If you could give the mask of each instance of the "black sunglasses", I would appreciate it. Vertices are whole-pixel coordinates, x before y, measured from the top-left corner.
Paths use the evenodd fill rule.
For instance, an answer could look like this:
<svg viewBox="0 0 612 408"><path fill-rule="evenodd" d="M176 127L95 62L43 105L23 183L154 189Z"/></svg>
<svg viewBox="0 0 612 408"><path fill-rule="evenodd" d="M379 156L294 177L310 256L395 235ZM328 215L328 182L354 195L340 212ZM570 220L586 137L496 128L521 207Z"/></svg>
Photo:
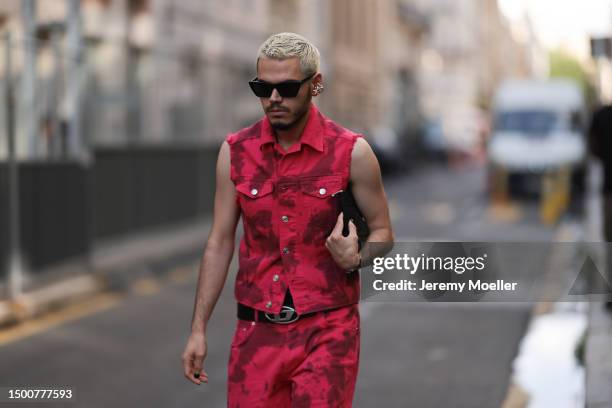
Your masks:
<svg viewBox="0 0 612 408"><path fill-rule="evenodd" d="M259 80L258 78L254 78L253 80L249 81L249 85L253 92L258 97L262 97L269 98L275 88L277 90L281 97L296 97L302 85L313 77L316 74L315 73L302 80L289 80L274 84Z"/></svg>

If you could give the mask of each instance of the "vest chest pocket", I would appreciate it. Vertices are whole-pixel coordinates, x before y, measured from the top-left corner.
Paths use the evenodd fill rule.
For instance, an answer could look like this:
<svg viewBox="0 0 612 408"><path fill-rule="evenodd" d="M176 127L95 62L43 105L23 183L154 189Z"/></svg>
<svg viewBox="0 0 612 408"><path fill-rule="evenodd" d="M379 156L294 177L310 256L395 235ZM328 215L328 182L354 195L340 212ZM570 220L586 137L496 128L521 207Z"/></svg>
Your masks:
<svg viewBox="0 0 612 408"><path fill-rule="evenodd" d="M259 180L246 180L235 183L238 196L238 201L244 216L252 216L261 211L270 211L271 209L274 186L271 181Z"/></svg>
<svg viewBox="0 0 612 408"><path fill-rule="evenodd" d="M300 179L300 187L303 194L321 199L327 199L332 198L333 195L342 189L342 180L341 176L320 176L316 177L304 177Z"/></svg>
<svg viewBox="0 0 612 408"><path fill-rule="evenodd" d="M320 176L318 177L305 177L300 180L300 185L302 204L304 211L305 232L304 237L304 242L321 243L328 236L336 223L339 210L339 205L337 197L332 196L342 189L342 176Z"/></svg>

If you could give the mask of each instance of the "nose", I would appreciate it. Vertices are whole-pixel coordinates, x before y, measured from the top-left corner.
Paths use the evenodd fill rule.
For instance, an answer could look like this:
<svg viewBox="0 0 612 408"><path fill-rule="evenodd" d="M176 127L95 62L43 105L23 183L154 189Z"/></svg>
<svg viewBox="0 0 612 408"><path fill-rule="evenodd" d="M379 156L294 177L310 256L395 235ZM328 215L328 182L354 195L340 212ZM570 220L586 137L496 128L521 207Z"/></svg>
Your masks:
<svg viewBox="0 0 612 408"><path fill-rule="evenodd" d="M279 93L276 88L274 88L270 97L269 100L272 103L282 102L282 97Z"/></svg>

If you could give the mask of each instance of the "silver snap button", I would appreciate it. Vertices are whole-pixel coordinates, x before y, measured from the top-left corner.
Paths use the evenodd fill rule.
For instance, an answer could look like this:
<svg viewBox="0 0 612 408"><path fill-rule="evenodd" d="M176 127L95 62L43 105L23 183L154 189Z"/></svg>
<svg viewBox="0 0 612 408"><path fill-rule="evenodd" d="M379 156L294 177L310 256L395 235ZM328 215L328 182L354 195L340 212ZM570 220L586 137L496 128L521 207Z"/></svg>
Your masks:
<svg viewBox="0 0 612 408"><path fill-rule="evenodd" d="M279 280L279 275L277 274L276 273L273 277L273 281L276 282Z"/></svg>
<svg viewBox="0 0 612 408"><path fill-rule="evenodd" d="M270 308L272 304L272 302L270 301L268 301L265 306L267 307L265 308Z"/></svg>
<svg viewBox="0 0 612 408"><path fill-rule="evenodd" d="M289 249L288 247L284 247L282 250L282 251L284 254L288 254L289 253Z"/></svg>
<svg viewBox="0 0 612 408"><path fill-rule="evenodd" d="M284 215L281 218L282 222L286 223L287 221L288 223L289 217L285 215Z"/></svg>
<svg viewBox="0 0 612 408"><path fill-rule="evenodd" d="M254 188L254 189L251 190L251 194L253 195L257 195L258 194L258 190Z"/></svg>
<svg viewBox="0 0 612 408"><path fill-rule="evenodd" d="M321 188L319 191L320 196L321 195L325 195L326 194L326 190L325 188Z"/></svg>

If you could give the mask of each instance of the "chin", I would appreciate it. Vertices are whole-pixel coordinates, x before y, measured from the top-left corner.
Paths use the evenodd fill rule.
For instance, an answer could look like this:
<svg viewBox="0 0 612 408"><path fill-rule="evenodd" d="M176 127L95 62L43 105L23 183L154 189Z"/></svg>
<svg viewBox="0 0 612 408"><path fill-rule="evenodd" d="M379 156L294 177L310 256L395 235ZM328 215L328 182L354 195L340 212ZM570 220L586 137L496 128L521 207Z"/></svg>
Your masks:
<svg viewBox="0 0 612 408"><path fill-rule="evenodd" d="M280 130L286 130L290 128L294 125L294 123L282 122L271 122L271 126L273 129Z"/></svg>

